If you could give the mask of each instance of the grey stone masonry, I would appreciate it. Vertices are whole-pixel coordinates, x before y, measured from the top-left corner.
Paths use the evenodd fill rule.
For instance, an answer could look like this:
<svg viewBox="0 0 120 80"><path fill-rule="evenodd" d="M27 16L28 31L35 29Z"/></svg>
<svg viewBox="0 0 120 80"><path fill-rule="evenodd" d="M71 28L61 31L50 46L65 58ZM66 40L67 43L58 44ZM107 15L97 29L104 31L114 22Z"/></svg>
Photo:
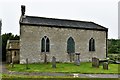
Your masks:
<svg viewBox="0 0 120 80"><path fill-rule="evenodd" d="M46 54L47 56L47 61L50 62L52 61L52 56L55 56L57 58L57 62L70 62L70 57L68 53L67 52L67 41L69 37L72 37L74 39L75 45L75 52L81 52L81 60L82 62L86 62L93 58L94 57L99 57L97 58L102 59L106 58L106 32L104 31L86 30L78 29L60 28L47 27L41 26L37 26L21 25L20 30L21 34L20 35L20 63L25 63L25 59L28 58L30 63L40 62L44 62L44 55L45 53L41 52L41 41L44 36L47 36L49 38L50 42L50 52L47 52ZM89 51L89 40L92 38L96 39L95 40L95 51Z"/></svg>
<svg viewBox="0 0 120 80"><path fill-rule="evenodd" d="M93 58L91 57L96 57L100 59L102 59L106 58L107 50L107 36L108 28L106 28L100 25L93 22L87 21L72 20L64 19L51 18L41 17L29 16L25 15L25 11L26 9L24 5L22 5L21 8L20 27L20 63L22 64L26 62L25 59L28 58L30 63L44 62L46 60L44 59L48 60L46 61L51 63L53 55L56 59L56 62L72 62L74 58L74 55L70 55L69 53L73 53L80 52L81 54L81 62L86 62L91 61L89 60ZM94 45L95 46L93 51L90 51L89 49L90 45L88 40L93 39ZM69 45L68 47L68 42L67 44L69 38L73 39L72 40L72 41L70 39ZM47 39L47 42L45 42L46 40L44 40L46 36ZM74 42L74 44L70 44L72 43L70 42ZM47 57L45 58L45 53ZM48 50L43 50L46 49ZM43 40L43 44L42 42ZM47 48L46 46L47 44ZM92 48L92 45L91 46Z"/></svg>

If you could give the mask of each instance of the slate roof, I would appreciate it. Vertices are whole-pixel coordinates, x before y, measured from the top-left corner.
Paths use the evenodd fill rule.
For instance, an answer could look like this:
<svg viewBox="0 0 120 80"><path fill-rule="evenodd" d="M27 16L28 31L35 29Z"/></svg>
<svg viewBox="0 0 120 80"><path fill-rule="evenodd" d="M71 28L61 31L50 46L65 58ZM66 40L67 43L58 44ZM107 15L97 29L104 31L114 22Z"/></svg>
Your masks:
<svg viewBox="0 0 120 80"><path fill-rule="evenodd" d="M19 40L8 40L7 42L6 49L8 50L12 50L19 49Z"/></svg>
<svg viewBox="0 0 120 80"><path fill-rule="evenodd" d="M74 20L63 19L49 18L43 17L29 16L23 15L25 16L21 16L20 23L20 24L29 25L45 26L52 27L68 28L72 28L83 29L97 30L108 31L108 28L106 28L93 22L82 21Z"/></svg>

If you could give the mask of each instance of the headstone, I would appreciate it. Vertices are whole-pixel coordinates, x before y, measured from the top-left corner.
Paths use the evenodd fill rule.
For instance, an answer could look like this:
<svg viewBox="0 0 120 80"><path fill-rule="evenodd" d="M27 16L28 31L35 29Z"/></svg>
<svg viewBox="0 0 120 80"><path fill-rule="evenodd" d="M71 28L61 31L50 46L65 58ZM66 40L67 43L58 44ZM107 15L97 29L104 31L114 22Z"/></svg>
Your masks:
<svg viewBox="0 0 120 80"><path fill-rule="evenodd" d="M11 67L14 68L14 57L12 57L12 60Z"/></svg>
<svg viewBox="0 0 120 80"><path fill-rule="evenodd" d="M70 57L70 62L72 62L72 53L69 53Z"/></svg>
<svg viewBox="0 0 120 80"><path fill-rule="evenodd" d="M28 58L26 58L26 69L30 69L28 67Z"/></svg>
<svg viewBox="0 0 120 80"><path fill-rule="evenodd" d="M14 68L14 63L12 61L11 66L11 68Z"/></svg>
<svg viewBox="0 0 120 80"><path fill-rule="evenodd" d="M108 62L104 62L103 65L103 69L108 70Z"/></svg>
<svg viewBox="0 0 120 80"><path fill-rule="evenodd" d="M95 57L93 57L92 60L92 67L100 68L99 67L99 59Z"/></svg>
<svg viewBox="0 0 120 80"><path fill-rule="evenodd" d="M70 62L74 61L74 53L69 53L70 58Z"/></svg>
<svg viewBox="0 0 120 80"><path fill-rule="evenodd" d="M75 63L78 67L80 64L80 60L75 60Z"/></svg>
<svg viewBox="0 0 120 80"><path fill-rule="evenodd" d="M53 55L52 60L52 68L56 68L56 59Z"/></svg>
<svg viewBox="0 0 120 80"><path fill-rule="evenodd" d="M44 63L47 63L47 55L45 53L44 59Z"/></svg>
<svg viewBox="0 0 120 80"><path fill-rule="evenodd" d="M80 53L75 53L76 55L76 57L75 63L78 67L80 64L80 56L79 58Z"/></svg>

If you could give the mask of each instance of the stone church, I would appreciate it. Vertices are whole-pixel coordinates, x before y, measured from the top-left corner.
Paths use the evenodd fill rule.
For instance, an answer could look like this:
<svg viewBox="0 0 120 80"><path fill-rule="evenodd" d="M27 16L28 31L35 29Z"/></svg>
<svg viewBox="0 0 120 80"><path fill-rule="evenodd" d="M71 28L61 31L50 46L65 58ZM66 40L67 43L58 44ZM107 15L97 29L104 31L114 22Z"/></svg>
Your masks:
<svg viewBox="0 0 120 80"><path fill-rule="evenodd" d="M28 62L31 63L44 62L46 58L47 63L48 62L51 62L53 56L55 57L57 62L70 62L74 61L76 57L75 54L76 53L80 53L80 61L84 62L91 61L92 57L96 57L100 59L102 59L106 58L107 52L107 39L108 29L100 25L93 22L83 21L73 20L63 19L49 18L43 17L29 16L25 15L25 6L22 5L21 8L21 15L19 23L20 23L20 62L21 64L26 63L26 59L28 58Z"/></svg>

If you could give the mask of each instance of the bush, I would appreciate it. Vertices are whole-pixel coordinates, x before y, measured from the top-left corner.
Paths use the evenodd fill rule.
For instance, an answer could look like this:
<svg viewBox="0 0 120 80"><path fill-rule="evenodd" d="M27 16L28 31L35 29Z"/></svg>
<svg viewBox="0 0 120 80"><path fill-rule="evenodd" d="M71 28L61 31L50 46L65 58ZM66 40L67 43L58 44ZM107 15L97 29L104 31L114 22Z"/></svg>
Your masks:
<svg viewBox="0 0 120 80"><path fill-rule="evenodd" d="M115 55L117 54L110 54L108 55L109 61L109 63L115 63L116 61L120 61L120 54Z"/></svg>

